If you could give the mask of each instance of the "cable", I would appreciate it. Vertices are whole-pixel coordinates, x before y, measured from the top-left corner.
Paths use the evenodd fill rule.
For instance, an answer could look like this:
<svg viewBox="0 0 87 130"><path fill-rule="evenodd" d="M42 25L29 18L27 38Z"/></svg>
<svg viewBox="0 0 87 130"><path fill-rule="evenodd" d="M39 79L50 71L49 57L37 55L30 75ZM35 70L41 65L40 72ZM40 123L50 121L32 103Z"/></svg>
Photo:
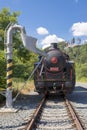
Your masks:
<svg viewBox="0 0 87 130"><path fill-rule="evenodd" d="M30 79L35 72L39 66L43 59L43 57L42 57L39 63L32 72L31 74L25 82L17 94L13 99L13 102L15 102L17 98L21 92L21 91L25 86L28 80L30 80Z"/></svg>

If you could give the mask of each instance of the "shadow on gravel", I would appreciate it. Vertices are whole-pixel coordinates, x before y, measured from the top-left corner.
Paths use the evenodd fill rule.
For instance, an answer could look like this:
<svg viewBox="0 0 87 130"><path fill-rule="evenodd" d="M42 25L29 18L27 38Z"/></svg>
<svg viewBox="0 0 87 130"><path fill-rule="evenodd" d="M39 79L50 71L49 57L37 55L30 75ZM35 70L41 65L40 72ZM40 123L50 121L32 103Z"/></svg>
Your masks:
<svg viewBox="0 0 87 130"><path fill-rule="evenodd" d="M76 87L72 94L68 95L67 96L69 100L75 103L86 104L87 104L87 89L80 86L76 86ZM86 108L84 107L83 109L87 109L87 106Z"/></svg>
<svg viewBox="0 0 87 130"><path fill-rule="evenodd" d="M36 104L39 104L37 103L41 100L42 96L43 95L38 95L38 94L33 92L34 93L26 95L22 94L20 95L19 96L16 101L15 101L13 105L15 109L17 107L18 108L19 107L24 110L33 109L35 108Z"/></svg>

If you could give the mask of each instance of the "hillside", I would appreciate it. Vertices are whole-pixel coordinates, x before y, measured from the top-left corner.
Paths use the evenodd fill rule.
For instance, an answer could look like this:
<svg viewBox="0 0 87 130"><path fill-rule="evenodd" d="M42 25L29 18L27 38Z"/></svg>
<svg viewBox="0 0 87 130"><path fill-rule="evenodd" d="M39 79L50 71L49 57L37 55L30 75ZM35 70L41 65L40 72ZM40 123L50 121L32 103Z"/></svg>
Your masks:
<svg viewBox="0 0 87 130"><path fill-rule="evenodd" d="M87 82L87 43L85 43L81 45L75 46L70 48L64 49L66 45L65 43L61 43L60 42L59 47L70 56L71 60L75 61L76 69L76 77L78 81L80 81Z"/></svg>

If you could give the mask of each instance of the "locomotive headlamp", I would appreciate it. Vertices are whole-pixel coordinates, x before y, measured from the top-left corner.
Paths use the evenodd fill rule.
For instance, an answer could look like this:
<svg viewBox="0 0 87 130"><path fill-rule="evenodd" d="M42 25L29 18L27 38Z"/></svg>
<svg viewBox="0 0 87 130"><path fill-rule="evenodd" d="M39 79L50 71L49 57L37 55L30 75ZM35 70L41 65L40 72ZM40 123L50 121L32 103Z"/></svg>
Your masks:
<svg viewBox="0 0 87 130"><path fill-rule="evenodd" d="M51 59L51 63L56 64L58 61L57 57L52 57Z"/></svg>

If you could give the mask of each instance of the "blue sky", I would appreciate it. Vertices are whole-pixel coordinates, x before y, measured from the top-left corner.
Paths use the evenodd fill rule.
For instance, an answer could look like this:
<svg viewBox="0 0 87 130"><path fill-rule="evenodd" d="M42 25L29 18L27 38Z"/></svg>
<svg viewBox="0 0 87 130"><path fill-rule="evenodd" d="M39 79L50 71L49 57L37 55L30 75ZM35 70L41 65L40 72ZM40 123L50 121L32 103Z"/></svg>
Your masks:
<svg viewBox="0 0 87 130"><path fill-rule="evenodd" d="M71 39L73 36L77 38L77 37L81 37L83 39L87 39L87 0L0 0L0 10L5 7L8 8L10 8L10 11L20 11L21 13L21 14L18 19L19 24L24 25L29 36L30 35L35 37L39 40L43 39L43 40L49 37L54 37L66 40L71 40Z"/></svg>

